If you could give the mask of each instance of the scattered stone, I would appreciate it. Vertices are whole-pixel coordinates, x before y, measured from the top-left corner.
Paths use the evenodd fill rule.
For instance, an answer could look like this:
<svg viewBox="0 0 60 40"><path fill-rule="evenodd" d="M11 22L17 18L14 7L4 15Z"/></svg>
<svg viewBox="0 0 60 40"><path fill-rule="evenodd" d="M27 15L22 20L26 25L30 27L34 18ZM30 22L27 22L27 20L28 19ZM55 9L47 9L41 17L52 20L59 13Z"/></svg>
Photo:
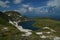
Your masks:
<svg viewBox="0 0 60 40"><path fill-rule="evenodd" d="M48 38L46 36L42 35L42 36L39 37L43 38Z"/></svg>
<svg viewBox="0 0 60 40"><path fill-rule="evenodd" d="M10 16L10 15L11 14L7 15Z"/></svg>
<svg viewBox="0 0 60 40"><path fill-rule="evenodd" d="M2 27L4 28L0 30L3 30L8 31L8 27Z"/></svg>
<svg viewBox="0 0 60 40"><path fill-rule="evenodd" d="M45 33L50 34L52 32L47 32Z"/></svg>
<svg viewBox="0 0 60 40"><path fill-rule="evenodd" d="M42 32L36 32L36 34L41 35L44 33Z"/></svg>
<svg viewBox="0 0 60 40"><path fill-rule="evenodd" d="M54 40L60 40L60 37L54 37Z"/></svg>
<svg viewBox="0 0 60 40"><path fill-rule="evenodd" d="M23 36L29 36L33 33L30 32L28 32L22 35Z"/></svg>
<svg viewBox="0 0 60 40"><path fill-rule="evenodd" d="M45 27L42 29L51 29L49 27Z"/></svg>
<svg viewBox="0 0 60 40"><path fill-rule="evenodd" d="M53 32L57 32L55 30L51 29L49 29Z"/></svg>
<svg viewBox="0 0 60 40"><path fill-rule="evenodd" d="M3 28L6 30L9 28L5 27Z"/></svg>
<svg viewBox="0 0 60 40"><path fill-rule="evenodd" d="M18 16L21 17L23 16Z"/></svg>
<svg viewBox="0 0 60 40"><path fill-rule="evenodd" d="M48 29L52 31L52 32L56 32L56 31L48 27L44 27L43 29Z"/></svg>

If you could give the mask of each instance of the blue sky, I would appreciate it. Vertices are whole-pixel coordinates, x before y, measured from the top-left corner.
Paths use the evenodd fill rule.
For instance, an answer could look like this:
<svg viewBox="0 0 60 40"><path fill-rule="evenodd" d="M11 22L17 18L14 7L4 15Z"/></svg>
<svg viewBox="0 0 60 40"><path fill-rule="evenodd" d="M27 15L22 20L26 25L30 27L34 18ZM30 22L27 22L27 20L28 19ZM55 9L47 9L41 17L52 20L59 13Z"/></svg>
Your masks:
<svg viewBox="0 0 60 40"><path fill-rule="evenodd" d="M12 11L10 10L19 12L23 15L25 15L31 17L45 17L43 16L48 17L59 17L60 15L60 10L59 12L60 8L60 0L0 0L0 11L4 11L2 12L8 11Z"/></svg>

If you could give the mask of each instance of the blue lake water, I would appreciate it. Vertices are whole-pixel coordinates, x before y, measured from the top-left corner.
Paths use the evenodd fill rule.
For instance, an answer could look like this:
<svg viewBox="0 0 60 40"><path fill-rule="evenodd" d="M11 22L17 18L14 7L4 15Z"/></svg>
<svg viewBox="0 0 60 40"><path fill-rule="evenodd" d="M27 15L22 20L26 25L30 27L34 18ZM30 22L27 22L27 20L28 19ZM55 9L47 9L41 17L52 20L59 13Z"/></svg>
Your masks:
<svg viewBox="0 0 60 40"><path fill-rule="evenodd" d="M28 21L24 22L20 22L19 25L23 27L25 29L36 30L38 30L38 28L33 26L32 25L36 22L32 21Z"/></svg>

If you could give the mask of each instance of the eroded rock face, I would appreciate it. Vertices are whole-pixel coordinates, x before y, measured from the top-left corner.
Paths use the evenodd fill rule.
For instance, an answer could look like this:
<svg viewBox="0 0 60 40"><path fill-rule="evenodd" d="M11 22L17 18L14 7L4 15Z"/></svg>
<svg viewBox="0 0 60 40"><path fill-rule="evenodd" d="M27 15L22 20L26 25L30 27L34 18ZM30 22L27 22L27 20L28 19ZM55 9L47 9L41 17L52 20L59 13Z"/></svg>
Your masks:
<svg viewBox="0 0 60 40"><path fill-rule="evenodd" d="M25 16L22 16L19 12L13 11L8 11L4 13L9 16L9 20L18 22L19 21L26 21L31 20Z"/></svg>
<svg viewBox="0 0 60 40"><path fill-rule="evenodd" d="M4 13L10 17L10 20L15 21L17 21L21 19L22 17L20 13L13 11L8 11Z"/></svg>

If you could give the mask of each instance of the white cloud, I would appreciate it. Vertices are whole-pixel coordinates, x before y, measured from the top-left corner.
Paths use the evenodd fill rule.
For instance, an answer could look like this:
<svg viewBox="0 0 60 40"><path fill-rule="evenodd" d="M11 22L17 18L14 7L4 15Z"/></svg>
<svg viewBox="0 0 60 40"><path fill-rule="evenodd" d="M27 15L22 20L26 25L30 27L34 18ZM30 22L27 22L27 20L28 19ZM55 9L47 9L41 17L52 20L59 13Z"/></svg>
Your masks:
<svg viewBox="0 0 60 40"><path fill-rule="evenodd" d="M48 0L47 6L52 6L53 7L54 6L59 7L60 5L60 0L50 0L49 2Z"/></svg>
<svg viewBox="0 0 60 40"><path fill-rule="evenodd" d="M48 8L44 7L45 6L41 7L35 7L27 6L29 7L25 6L27 7L22 7L17 10L14 10L19 12L22 13L30 12L41 13L48 13Z"/></svg>
<svg viewBox="0 0 60 40"><path fill-rule="evenodd" d="M11 3L9 1L5 1L5 3Z"/></svg>
<svg viewBox="0 0 60 40"><path fill-rule="evenodd" d="M0 7L7 7L8 8L10 6L7 4L11 2L7 1L4 1L6 2L0 1Z"/></svg>
<svg viewBox="0 0 60 40"><path fill-rule="evenodd" d="M26 4L22 4L23 7L29 7L31 5Z"/></svg>
<svg viewBox="0 0 60 40"><path fill-rule="evenodd" d="M41 13L48 13L48 8L45 6L40 6L42 7L38 7L34 9L36 11L34 12Z"/></svg>
<svg viewBox="0 0 60 40"><path fill-rule="evenodd" d="M49 13L51 7L51 11L52 13L55 8L56 7L60 7L60 0L50 0L48 1L46 6L35 7L31 6L28 4L22 4L22 8L18 9L18 11L24 13L29 12L42 13ZM53 8L52 9L52 7L53 7Z"/></svg>
<svg viewBox="0 0 60 40"><path fill-rule="evenodd" d="M33 7L29 7L28 9L30 12L34 10L34 8Z"/></svg>
<svg viewBox="0 0 60 40"><path fill-rule="evenodd" d="M22 0L14 0L14 4L18 4L22 2Z"/></svg>
<svg viewBox="0 0 60 40"><path fill-rule="evenodd" d="M24 8L20 8L17 10L13 10L16 11L17 11L21 13L26 13L27 11L28 10Z"/></svg>
<svg viewBox="0 0 60 40"><path fill-rule="evenodd" d="M46 6L38 7L33 7L27 4L24 4L21 6L30 12L34 12L33 11L38 13L39 12L46 12L44 13L48 12L48 8Z"/></svg>

